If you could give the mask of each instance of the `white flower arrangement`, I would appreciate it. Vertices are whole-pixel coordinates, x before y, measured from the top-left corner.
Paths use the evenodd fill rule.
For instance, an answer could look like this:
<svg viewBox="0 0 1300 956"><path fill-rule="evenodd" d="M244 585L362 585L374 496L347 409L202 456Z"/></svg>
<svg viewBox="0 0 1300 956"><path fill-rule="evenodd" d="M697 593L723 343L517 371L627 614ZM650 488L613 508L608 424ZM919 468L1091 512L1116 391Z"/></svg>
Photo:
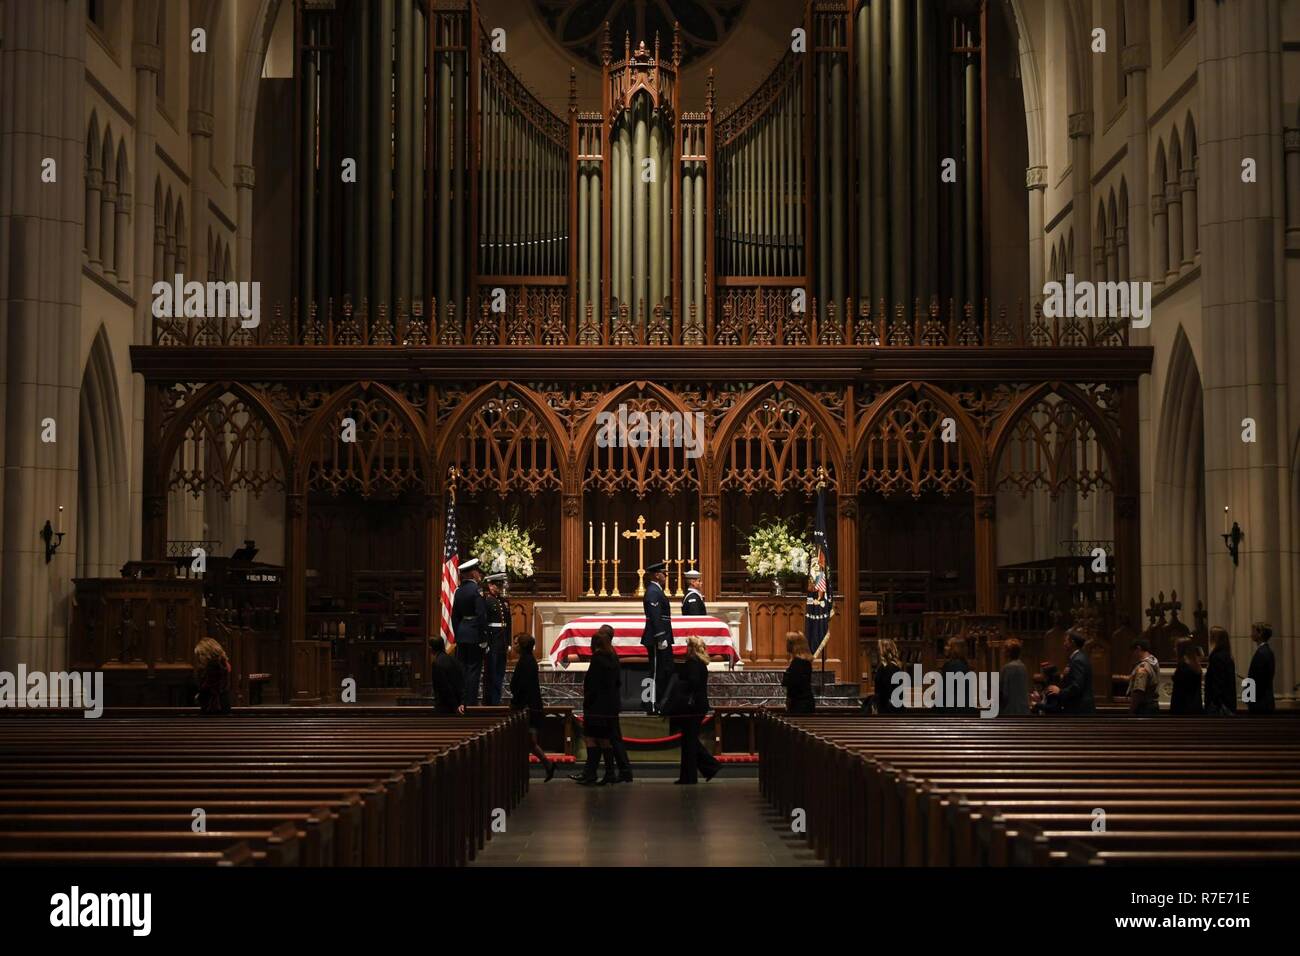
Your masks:
<svg viewBox="0 0 1300 956"><path fill-rule="evenodd" d="M498 521L477 537L473 543L473 553L493 572L505 571L514 578L531 578L534 574L534 556L542 551L533 541L529 532L520 528L512 522Z"/></svg>
<svg viewBox="0 0 1300 956"><path fill-rule="evenodd" d="M748 538L748 552L741 556L751 577L762 579L772 579L791 574L807 574L812 550L811 543L792 531L788 520L772 520L755 528Z"/></svg>

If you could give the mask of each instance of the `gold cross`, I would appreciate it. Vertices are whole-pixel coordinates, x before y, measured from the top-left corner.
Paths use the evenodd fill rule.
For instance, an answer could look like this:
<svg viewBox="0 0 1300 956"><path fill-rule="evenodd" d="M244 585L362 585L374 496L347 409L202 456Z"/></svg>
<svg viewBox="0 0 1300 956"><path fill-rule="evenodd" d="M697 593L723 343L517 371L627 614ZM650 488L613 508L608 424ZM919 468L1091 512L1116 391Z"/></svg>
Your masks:
<svg viewBox="0 0 1300 956"><path fill-rule="evenodd" d="M638 585L635 596L644 596L645 590L643 582L645 570L644 565L644 541L648 538L660 538L660 532L656 530L650 531L645 530L645 518L642 514L637 517L637 531L625 530L621 537L638 539Z"/></svg>

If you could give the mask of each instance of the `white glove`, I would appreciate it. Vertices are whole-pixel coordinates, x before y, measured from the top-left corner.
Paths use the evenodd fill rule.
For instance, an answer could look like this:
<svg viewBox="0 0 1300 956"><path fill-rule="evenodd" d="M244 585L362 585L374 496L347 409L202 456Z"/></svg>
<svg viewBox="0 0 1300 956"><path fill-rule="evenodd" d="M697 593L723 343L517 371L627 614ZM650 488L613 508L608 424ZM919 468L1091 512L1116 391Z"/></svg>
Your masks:
<svg viewBox="0 0 1300 956"><path fill-rule="evenodd" d="M668 648L668 642L665 640L661 640L658 644L658 648L661 650Z"/></svg>

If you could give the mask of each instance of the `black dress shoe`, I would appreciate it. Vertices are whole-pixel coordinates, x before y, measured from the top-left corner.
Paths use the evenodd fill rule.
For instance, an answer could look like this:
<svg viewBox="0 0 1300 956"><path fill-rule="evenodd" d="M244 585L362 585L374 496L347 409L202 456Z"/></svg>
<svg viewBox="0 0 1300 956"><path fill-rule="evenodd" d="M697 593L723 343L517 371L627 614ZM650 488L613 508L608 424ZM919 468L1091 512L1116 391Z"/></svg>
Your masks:
<svg viewBox="0 0 1300 956"><path fill-rule="evenodd" d="M629 783L634 781L632 772L630 770L626 771L622 771L619 776L619 782L625 782Z"/></svg>
<svg viewBox="0 0 1300 956"><path fill-rule="evenodd" d="M581 786L599 786L601 781L594 777L589 778L581 775L572 778Z"/></svg>
<svg viewBox="0 0 1300 956"><path fill-rule="evenodd" d="M544 782L549 782L554 776L556 769L556 761L548 761L545 768L545 775Z"/></svg>
<svg viewBox="0 0 1300 956"><path fill-rule="evenodd" d="M603 786L614 785L620 782L617 776L607 774L598 781L598 785Z"/></svg>
<svg viewBox="0 0 1300 956"><path fill-rule="evenodd" d="M579 783L585 783L590 784L595 782L595 776L589 777L581 771L579 772L569 774L569 779Z"/></svg>
<svg viewBox="0 0 1300 956"><path fill-rule="evenodd" d="M679 785L697 785L699 781L690 781L678 779L674 781L674 784Z"/></svg>
<svg viewBox="0 0 1300 956"><path fill-rule="evenodd" d="M721 764L715 766L712 772L706 771L701 771L706 782L707 782L714 778L721 770Z"/></svg>

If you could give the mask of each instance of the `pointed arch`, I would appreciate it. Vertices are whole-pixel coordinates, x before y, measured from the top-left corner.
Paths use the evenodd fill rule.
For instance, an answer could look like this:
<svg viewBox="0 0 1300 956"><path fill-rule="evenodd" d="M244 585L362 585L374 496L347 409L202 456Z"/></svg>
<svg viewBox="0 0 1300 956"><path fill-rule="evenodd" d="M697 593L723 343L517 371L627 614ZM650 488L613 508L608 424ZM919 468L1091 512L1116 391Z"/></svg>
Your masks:
<svg viewBox="0 0 1300 956"><path fill-rule="evenodd" d="M77 532L76 547L77 577L115 576L129 556L129 515L128 460L119 390L106 328L101 324L92 341L83 372L79 397Z"/></svg>
<svg viewBox="0 0 1300 956"><path fill-rule="evenodd" d="M204 386L187 399L184 407L167 426L159 443L154 487L165 492L170 483L170 475L177 451L197 417L228 394L243 403L245 410L255 415L266 429L273 444L281 459L281 464L287 477L294 455L295 444L287 425L260 391L237 381L215 381Z"/></svg>
<svg viewBox="0 0 1300 956"><path fill-rule="evenodd" d="M1129 199L1126 178L1121 175L1118 205L1119 226L1127 227L1129 219Z"/></svg>
<svg viewBox="0 0 1300 956"><path fill-rule="evenodd" d="M1164 186L1168 178L1167 173L1167 162L1165 146L1163 138L1159 138L1156 145L1155 160L1153 175L1154 186L1153 195L1163 195Z"/></svg>
<svg viewBox="0 0 1300 956"><path fill-rule="evenodd" d="M1176 181L1183 167L1179 133L1176 125L1170 132L1169 144L1167 156L1168 160L1168 180Z"/></svg>
<svg viewBox="0 0 1300 956"><path fill-rule="evenodd" d="M513 396L541 423L555 451L561 486L566 489L570 488L573 455L568 436L558 417L539 393L522 384L505 380L497 380L483 385L464 397L456 410L448 419L436 437L433 483L434 488L441 488L458 442L470 420L486 402L503 393Z"/></svg>
<svg viewBox="0 0 1300 956"><path fill-rule="evenodd" d="M1003 456L1022 419L1041 402L1053 396L1067 403L1085 419L1096 439L1098 446L1105 457L1114 489L1126 487L1126 474L1128 469L1136 467L1136 463L1126 462L1121 452L1119 436L1097 407L1081 389L1068 382L1042 382L1024 391L1011 403L993 428L990 444L989 481L994 487L999 481Z"/></svg>
<svg viewBox="0 0 1300 956"><path fill-rule="evenodd" d="M799 384L782 380L772 380L754 388L735 404L718 425L709 456L718 472L710 478L720 484L725 478L724 470L729 457L731 444L738 431L751 414L760 409L764 401L779 396L786 397L811 419L817 435L825 444L826 458L831 467L830 486L838 489L846 474L846 439L842 429L815 397Z"/></svg>
<svg viewBox="0 0 1300 956"><path fill-rule="evenodd" d="M422 422L416 412L400 394L384 383L369 381L352 382L330 396L312 417L303 430L298 443L293 478L294 492L306 493L311 475L312 456L318 449L318 443L324 440L324 429L336 421L338 415L349 402L376 402L396 416L397 423L412 443L413 459L409 464L419 471L420 481L426 486L430 483L429 464L431 459L429 442ZM387 430L388 422L373 423ZM358 431L363 431L364 422L357 422ZM383 450L370 449L377 454Z"/></svg>
<svg viewBox="0 0 1300 956"><path fill-rule="evenodd" d="M849 472L856 479L864 466L868 446L874 435L878 439L890 416L902 403L922 399L953 418L959 437L958 451L963 452L958 461L943 469L945 475L939 475L939 486L951 489L961 482L955 477L963 465L969 468L972 488L978 491L986 486L987 472L984 443L976 426L957 400L945 390L928 382L914 381L900 384L879 397L866 412L854 438ZM924 475L914 474L914 495L922 488Z"/></svg>
<svg viewBox="0 0 1300 956"><path fill-rule="evenodd" d="M581 465L588 459L599 430L599 416L629 396L644 392L652 394L665 404L669 410L688 415L691 411L679 395L658 383L648 380L640 380L625 383L604 394L581 421L576 430L573 442L576 454L576 461Z"/></svg>
<svg viewBox="0 0 1300 956"><path fill-rule="evenodd" d="M1183 326L1176 331L1168 365L1159 415L1155 461L1152 554L1158 579L1152 583L1163 591L1177 590L1189 607L1196 598L1206 598L1207 554L1203 396L1202 383L1194 353Z"/></svg>

